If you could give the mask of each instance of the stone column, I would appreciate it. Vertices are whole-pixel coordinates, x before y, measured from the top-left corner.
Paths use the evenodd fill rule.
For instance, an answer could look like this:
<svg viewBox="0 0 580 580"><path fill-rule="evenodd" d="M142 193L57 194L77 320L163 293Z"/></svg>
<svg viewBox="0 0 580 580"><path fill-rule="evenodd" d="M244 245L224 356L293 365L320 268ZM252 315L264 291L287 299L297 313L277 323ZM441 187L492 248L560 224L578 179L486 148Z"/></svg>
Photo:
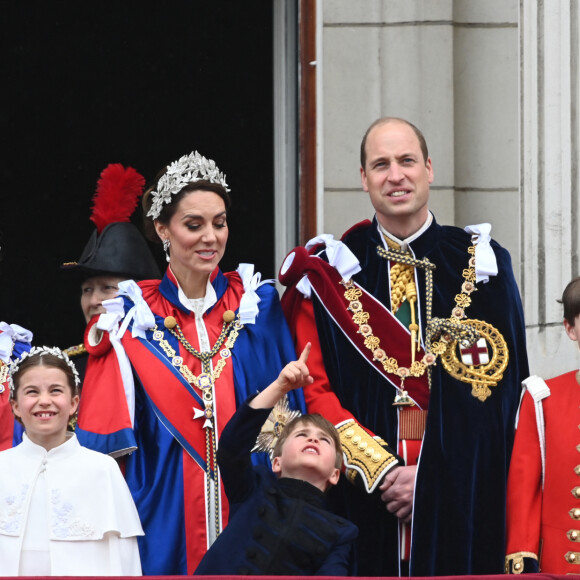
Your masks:
<svg viewBox="0 0 580 580"><path fill-rule="evenodd" d="M579 75L578 4L576 0L521 0L520 5L520 56L521 180L520 189L522 213L521 227L522 261L514 267L520 269L520 282L526 317L531 372L547 378L578 367L578 348L564 334L562 326L562 307L557 302L566 283L579 274L578 195L579 191L578 82Z"/></svg>

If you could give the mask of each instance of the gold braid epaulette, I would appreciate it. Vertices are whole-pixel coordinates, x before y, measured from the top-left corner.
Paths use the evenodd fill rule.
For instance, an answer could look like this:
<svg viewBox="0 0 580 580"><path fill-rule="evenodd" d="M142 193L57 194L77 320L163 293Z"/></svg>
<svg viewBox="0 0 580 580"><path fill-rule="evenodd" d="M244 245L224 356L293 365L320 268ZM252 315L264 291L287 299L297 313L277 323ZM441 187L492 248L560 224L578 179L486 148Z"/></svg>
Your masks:
<svg viewBox="0 0 580 580"><path fill-rule="evenodd" d="M535 560L539 560L536 554L531 552L519 552L510 554L505 557L505 574L520 574L524 572L524 558L531 558Z"/></svg>
<svg viewBox="0 0 580 580"><path fill-rule="evenodd" d="M63 349L63 352L69 357L73 357L82 355L88 352L87 351L87 350L84 344L85 343L80 343L80 344L69 347L65 349Z"/></svg>
<svg viewBox="0 0 580 580"><path fill-rule="evenodd" d="M379 437L373 437L369 434L358 424L353 419L338 427L339 434L346 460L346 477L353 483L357 476L361 477L367 492L372 493L387 471L396 464L398 458L382 446L387 444Z"/></svg>

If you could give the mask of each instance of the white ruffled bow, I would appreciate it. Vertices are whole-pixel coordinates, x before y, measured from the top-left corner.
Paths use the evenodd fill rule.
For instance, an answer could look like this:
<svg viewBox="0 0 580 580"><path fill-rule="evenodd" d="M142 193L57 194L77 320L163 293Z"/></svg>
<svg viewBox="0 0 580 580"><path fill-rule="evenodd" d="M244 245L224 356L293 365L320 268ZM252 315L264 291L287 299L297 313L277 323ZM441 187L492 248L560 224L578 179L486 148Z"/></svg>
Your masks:
<svg viewBox="0 0 580 580"><path fill-rule="evenodd" d="M32 332L16 324L9 324L5 322L0 322L0 358L5 364L9 365L15 342L18 341L29 344L32 342L33 334Z"/></svg>
<svg viewBox="0 0 580 580"><path fill-rule="evenodd" d="M353 275L361 271L361 267L359 261L353 253L344 243L339 240L335 240L333 235L329 234L320 234L306 243L306 249L309 250L318 245L325 244L328 263L338 271L343 280L347 281L351 279ZM312 287L306 274L298 283L295 287L306 297L311 298Z"/></svg>
<svg viewBox="0 0 580 580"><path fill-rule="evenodd" d="M237 271L241 277L244 288L244 293L241 298L239 308L240 323L245 324L254 324L259 312L258 304L261 300L256 292L259 287L264 284L272 284L276 282L273 279L261 280L261 273L258 272L254 274L254 264L239 264Z"/></svg>
<svg viewBox="0 0 580 580"><path fill-rule="evenodd" d="M463 230L472 235L472 242L475 246L475 263L476 283L482 281L487 284L490 276L496 276L498 273L498 269L496 257L490 243L491 239L490 233L491 231L491 224L488 223L466 226Z"/></svg>
<svg viewBox="0 0 580 580"><path fill-rule="evenodd" d="M96 325L98 329L109 332L110 333L115 332L119 329L119 325L124 316L124 302L122 298L118 297L117 298L109 299L102 302L103 307L106 309L106 312L100 315Z"/></svg>
<svg viewBox="0 0 580 580"><path fill-rule="evenodd" d="M145 331L155 326L155 318L148 305L143 298L141 288L132 280L127 280L119 283L119 294L128 296L134 302L134 306L124 315L124 301L121 296L102 302L106 312L101 315L97 323L98 329L109 332L109 337L117 357L127 403L131 424L134 425L135 403L135 391L134 380L130 362L122 343L121 339L128 327L129 323L133 320L132 337L146 338Z"/></svg>
<svg viewBox="0 0 580 580"><path fill-rule="evenodd" d="M147 330L155 327L155 318L149 306L143 298L141 289L134 280L126 280L119 283L119 296L127 295L133 301L134 305L127 313L119 331L119 337L122 337L132 320L133 321L132 330L132 336L145 339Z"/></svg>

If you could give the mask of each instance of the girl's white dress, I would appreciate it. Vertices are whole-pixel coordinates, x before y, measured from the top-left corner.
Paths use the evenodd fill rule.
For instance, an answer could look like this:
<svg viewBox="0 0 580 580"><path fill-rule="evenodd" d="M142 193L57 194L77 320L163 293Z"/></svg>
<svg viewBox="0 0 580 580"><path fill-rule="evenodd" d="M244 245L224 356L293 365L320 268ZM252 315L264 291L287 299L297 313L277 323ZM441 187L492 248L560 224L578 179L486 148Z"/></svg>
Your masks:
<svg viewBox="0 0 580 580"><path fill-rule="evenodd" d="M144 535L137 511L125 481L115 460L106 455L81 447L74 434L62 445L48 451L34 443L25 434L23 442L16 447L0 452L0 576L45 575L69 575L73 576L142 575L136 536Z"/></svg>

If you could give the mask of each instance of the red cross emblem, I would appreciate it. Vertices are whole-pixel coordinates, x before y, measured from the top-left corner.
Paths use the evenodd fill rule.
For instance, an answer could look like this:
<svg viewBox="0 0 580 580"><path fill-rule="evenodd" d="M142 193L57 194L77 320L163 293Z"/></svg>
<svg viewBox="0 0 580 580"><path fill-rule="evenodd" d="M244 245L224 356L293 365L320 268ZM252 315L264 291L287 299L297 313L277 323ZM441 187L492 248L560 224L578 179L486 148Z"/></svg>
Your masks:
<svg viewBox="0 0 580 580"><path fill-rule="evenodd" d="M465 365L472 366L484 365L489 363L489 356L486 342L484 338L481 338L470 347L460 347L460 350L462 361Z"/></svg>

